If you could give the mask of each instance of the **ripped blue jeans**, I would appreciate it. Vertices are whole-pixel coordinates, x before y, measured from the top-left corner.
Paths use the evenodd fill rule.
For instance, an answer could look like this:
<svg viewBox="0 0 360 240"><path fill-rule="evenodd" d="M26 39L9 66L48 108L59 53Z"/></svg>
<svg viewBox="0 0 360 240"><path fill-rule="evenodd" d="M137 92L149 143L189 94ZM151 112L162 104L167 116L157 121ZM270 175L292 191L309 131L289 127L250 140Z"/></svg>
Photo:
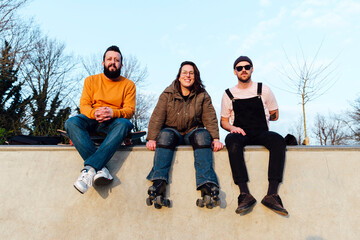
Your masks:
<svg viewBox="0 0 360 240"><path fill-rule="evenodd" d="M161 130L157 139L157 145L154 157L154 164L147 178L148 180L153 181L159 179L165 180L169 184L169 171L171 167L176 146L185 144L186 145L192 145L194 152L194 163L196 174L196 185L197 189L206 183L212 183L219 187L217 176L213 168L213 155L211 147L212 140L211 136L207 130L203 128L198 128L193 130L184 136L182 136L179 132L172 128L165 128Z"/></svg>

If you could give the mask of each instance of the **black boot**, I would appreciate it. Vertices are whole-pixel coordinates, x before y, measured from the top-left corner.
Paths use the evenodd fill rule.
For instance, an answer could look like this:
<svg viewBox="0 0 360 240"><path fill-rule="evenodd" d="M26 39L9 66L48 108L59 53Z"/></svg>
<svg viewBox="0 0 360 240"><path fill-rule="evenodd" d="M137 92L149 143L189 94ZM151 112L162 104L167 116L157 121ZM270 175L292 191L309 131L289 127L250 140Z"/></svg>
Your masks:
<svg viewBox="0 0 360 240"><path fill-rule="evenodd" d="M221 201L219 197L219 190L218 186L212 183L207 183L199 187L199 189L201 192L202 199L198 199L196 202L196 205L200 207L204 207L205 206L210 209L216 206L219 206L221 202Z"/></svg>
<svg viewBox="0 0 360 240"><path fill-rule="evenodd" d="M153 185L149 187L148 192L149 197L146 200L147 205L150 206L154 203L154 207L158 209L160 209L163 207L161 206L170 207L170 200L166 199L165 200L166 186L166 181L164 180L154 180L153 183Z"/></svg>

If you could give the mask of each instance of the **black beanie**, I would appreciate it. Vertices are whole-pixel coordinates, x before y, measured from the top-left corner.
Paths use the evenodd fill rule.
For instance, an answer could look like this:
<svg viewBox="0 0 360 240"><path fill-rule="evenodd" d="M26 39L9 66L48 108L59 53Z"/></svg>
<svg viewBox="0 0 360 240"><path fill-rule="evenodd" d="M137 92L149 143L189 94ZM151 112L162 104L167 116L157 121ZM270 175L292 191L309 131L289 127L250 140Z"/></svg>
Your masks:
<svg viewBox="0 0 360 240"><path fill-rule="evenodd" d="M234 63L233 67L235 70L236 65L240 62L242 61L246 61L250 63L251 66L253 66L253 64L250 58L246 56L241 56L237 58Z"/></svg>

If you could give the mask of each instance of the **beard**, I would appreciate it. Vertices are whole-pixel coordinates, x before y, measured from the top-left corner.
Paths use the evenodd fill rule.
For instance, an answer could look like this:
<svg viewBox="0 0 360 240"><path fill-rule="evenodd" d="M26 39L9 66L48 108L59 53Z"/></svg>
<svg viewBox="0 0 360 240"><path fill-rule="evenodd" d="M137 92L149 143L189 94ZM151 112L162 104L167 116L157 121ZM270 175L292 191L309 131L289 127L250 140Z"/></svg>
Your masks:
<svg viewBox="0 0 360 240"><path fill-rule="evenodd" d="M238 80L242 82L242 83L246 83L249 82L250 78L251 80L251 75L250 75L245 79L241 79L243 78L238 77Z"/></svg>
<svg viewBox="0 0 360 240"><path fill-rule="evenodd" d="M104 66L104 75L109 78L112 79L118 78L119 77L121 72L121 68L116 68L115 64L112 64L108 66L109 67ZM112 65L115 68L117 69L114 71L110 71L109 69Z"/></svg>

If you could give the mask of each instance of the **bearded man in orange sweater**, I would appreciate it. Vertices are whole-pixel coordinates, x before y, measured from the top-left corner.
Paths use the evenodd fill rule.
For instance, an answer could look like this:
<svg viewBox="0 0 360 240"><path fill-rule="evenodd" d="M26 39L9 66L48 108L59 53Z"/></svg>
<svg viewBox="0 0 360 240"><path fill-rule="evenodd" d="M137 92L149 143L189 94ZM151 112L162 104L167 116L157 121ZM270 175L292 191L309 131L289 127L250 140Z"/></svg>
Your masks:
<svg viewBox="0 0 360 240"><path fill-rule="evenodd" d="M80 102L80 114L69 119L65 123L65 128L76 149L84 160L84 167L81 171L81 174L73 186L81 193L85 193L93 184L102 185L109 184L113 179L109 171L105 166L133 127L133 124L129 121L135 112L135 101L136 91L135 84L130 80L120 75L122 66L122 54L117 46L111 46L105 52L103 58L104 73L90 76L85 79L84 86ZM107 135L98 150L90 138L90 132L95 132Z"/></svg>

